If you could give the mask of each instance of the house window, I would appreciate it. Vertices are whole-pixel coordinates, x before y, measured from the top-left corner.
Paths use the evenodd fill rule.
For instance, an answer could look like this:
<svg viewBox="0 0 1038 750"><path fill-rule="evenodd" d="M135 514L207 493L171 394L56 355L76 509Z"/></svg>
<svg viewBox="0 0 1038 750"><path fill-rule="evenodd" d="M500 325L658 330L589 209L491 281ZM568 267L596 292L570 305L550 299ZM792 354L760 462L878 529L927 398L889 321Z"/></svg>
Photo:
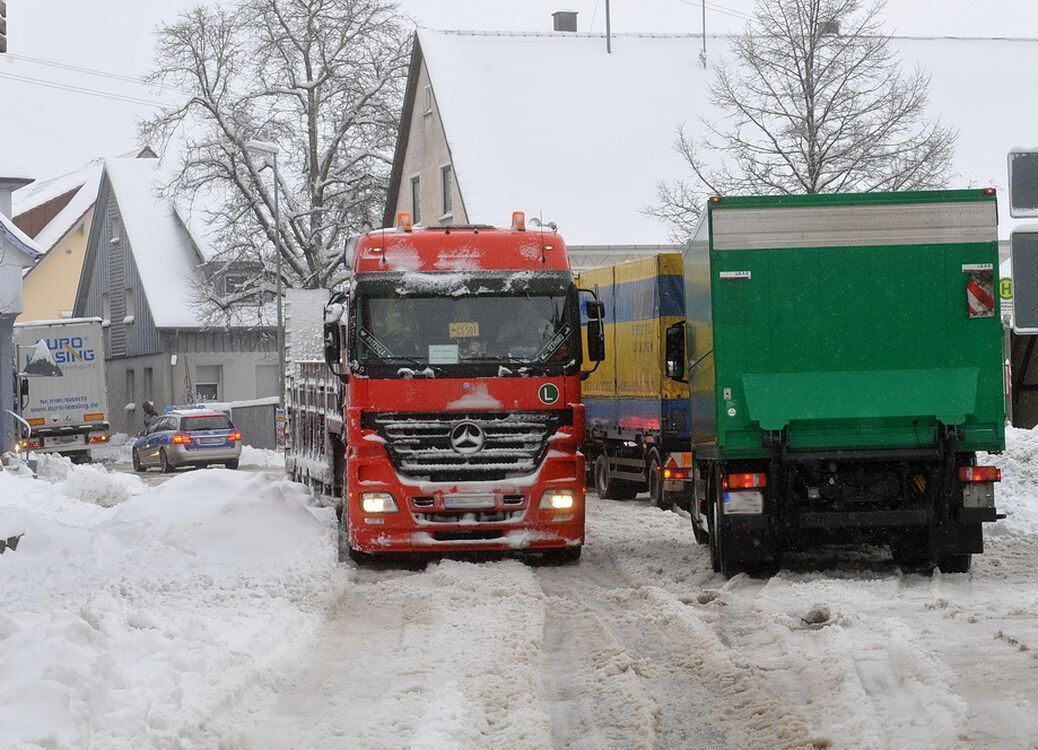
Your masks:
<svg viewBox="0 0 1038 750"><path fill-rule="evenodd" d="M153 368L149 367L143 368L143 396L145 401L153 401Z"/></svg>
<svg viewBox="0 0 1038 750"><path fill-rule="evenodd" d="M134 320L134 290L131 288L125 288L124 297L125 309L124 307L125 316L123 320L123 324L131 324Z"/></svg>
<svg viewBox="0 0 1038 750"><path fill-rule="evenodd" d="M250 274L246 272L232 270L225 273L223 279L223 294L228 295L235 294L241 292L247 285L250 279Z"/></svg>
<svg viewBox="0 0 1038 750"><path fill-rule="evenodd" d="M131 369L127 369L125 373L126 397L128 404L135 404L136 400L135 381L135 370Z"/></svg>
<svg viewBox="0 0 1038 750"><path fill-rule="evenodd" d="M101 315L103 319L103 325L109 325L111 314L111 306L110 297L107 292L103 292L101 296Z"/></svg>
<svg viewBox="0 0 1038 750"><path fill-rule="evenodd" d="M448 217L452 215L452 170L450 165L441 167L441 188L443 211L443 216Z"/></svg>
<svg viewBox="0 0 1038 750"><path fill-rule="evenodd" d="M430 85L426 85L424 88L424 102L425 104L423 114L426 115L431 115L433 110L433 100L432 89Z"/></svg>
<svg viewBox="0 0 1038 750"><path fill-rule="evenodd" d="M117 243L121 242L123 235L123 225L120 217L116 216L112 216L110 220L110 241L113 243Z"/></svg>
<svg viewBox="0 0 1038 750"><path fill-rule="evenodd" d="M412 213L413 223L417 224L421 223L420 201L420 176L411 177L411 193Z"/></svg>
<svg viewBox="0 0 1038 750"><path fill-rule="evenodd" d="M198 399L204 401L218 401L221 399L222 365L207 365L195 367L196 394Z"/></svg>

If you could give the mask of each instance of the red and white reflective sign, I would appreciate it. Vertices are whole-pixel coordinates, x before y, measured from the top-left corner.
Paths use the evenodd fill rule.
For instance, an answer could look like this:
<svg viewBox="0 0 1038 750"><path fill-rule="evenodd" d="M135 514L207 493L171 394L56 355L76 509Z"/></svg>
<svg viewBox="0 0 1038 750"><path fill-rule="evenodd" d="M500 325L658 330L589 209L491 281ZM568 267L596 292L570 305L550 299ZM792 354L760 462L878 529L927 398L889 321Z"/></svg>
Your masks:
<svg viewBox="0 0 1038 750"><path fill-rule="evenodd" d="M970 318L982 318L993 317L995 313L994 272L989 268L985 270L963 267L969 274L966 288L967 310Z"/></svg>

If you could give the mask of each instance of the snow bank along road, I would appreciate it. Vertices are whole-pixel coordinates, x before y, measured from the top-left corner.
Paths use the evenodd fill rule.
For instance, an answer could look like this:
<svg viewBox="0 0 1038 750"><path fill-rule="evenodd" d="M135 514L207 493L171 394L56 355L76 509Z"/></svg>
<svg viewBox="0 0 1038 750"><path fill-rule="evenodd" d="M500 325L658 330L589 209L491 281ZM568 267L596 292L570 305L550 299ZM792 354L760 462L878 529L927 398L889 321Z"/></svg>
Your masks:
<svg viewBox="0 0 1038 750"><path fill-rule="evenodd" d="M589 501L589 545L579 565L559 568L529 566L515 560L434 562L419 570L359 569L335 563L333 513L313 506L301 487L260 473L213 470L179 474L156 488L98 467L44 466L43 480L0 474L0 537L26 532L17 550L0 556L0 747L195 748L794 748L1037 748L1038 731L1038 434L1013 433L1000 502L1013 516L988 530L988 551L967 575L903 575L877 550L803 559L770 580L720 579L710 571L706 549L693 546L687 518L639 504Z"/></svg>

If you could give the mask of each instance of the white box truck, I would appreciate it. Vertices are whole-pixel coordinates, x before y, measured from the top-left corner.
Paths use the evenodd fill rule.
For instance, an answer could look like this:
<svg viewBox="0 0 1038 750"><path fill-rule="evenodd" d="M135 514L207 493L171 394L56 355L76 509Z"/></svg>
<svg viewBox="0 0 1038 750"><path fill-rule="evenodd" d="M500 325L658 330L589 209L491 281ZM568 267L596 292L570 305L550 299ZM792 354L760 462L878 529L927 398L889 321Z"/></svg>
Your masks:
<svg viewBox="0 0 1038 750"><path fill-rule="evenodd" d="M31 431L27 436L23 433L16 448L21 451L58 452L77 460L89 460L91 446L107 443L109 436L109 414L106 393L102 322L100 318L72 318L60 320L21 323L14 326L17 369L19 414Z"/></svg>

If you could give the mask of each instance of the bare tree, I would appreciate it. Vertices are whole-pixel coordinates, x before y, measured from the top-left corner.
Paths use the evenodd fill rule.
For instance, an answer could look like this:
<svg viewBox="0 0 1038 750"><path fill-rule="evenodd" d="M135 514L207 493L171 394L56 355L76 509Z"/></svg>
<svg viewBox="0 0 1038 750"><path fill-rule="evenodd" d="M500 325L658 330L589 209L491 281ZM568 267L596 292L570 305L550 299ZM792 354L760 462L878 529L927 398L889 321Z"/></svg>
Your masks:
<svg viewBox="0 0 1038 750"><path fill-rule="evenodd" d="M752 21L731 43L732 64L719 63L711 90L711 103L724 114L721 123L701 119L703 137L698 139L679 127L675 147L692 169L692 182L659 183L657 205L646 212L668 222L676 238L686 238L705 194L769 194L886 191L937 188L948 182L957 134L925 116L930 78L920 70L904 77L880 24L883 0L865 6L858 0L757 0Z"/></svg>
<svg viewBox="0 0 1038 750"><path fill-rule="evenodd" d="M217 250L210 276L221 279L228 268L236 269L234 284L207 284L202 296L223 312L273 289L275 234L273 176L245 145L251 139L274 141L279 145L281 219L280 242L284 283L291 287L318 288L332 286L343 278L342 259L346 238L380 216L385 199L409 54L409 35L394 3L388 0L241 0L234 8L199 6L159 29L156 68L150 78L155 84L183 93L186 99L180 107L162 112L141 126L145 142L175 143L180 152L179 169L168 190L177 203L199 213Z"/></svg>

